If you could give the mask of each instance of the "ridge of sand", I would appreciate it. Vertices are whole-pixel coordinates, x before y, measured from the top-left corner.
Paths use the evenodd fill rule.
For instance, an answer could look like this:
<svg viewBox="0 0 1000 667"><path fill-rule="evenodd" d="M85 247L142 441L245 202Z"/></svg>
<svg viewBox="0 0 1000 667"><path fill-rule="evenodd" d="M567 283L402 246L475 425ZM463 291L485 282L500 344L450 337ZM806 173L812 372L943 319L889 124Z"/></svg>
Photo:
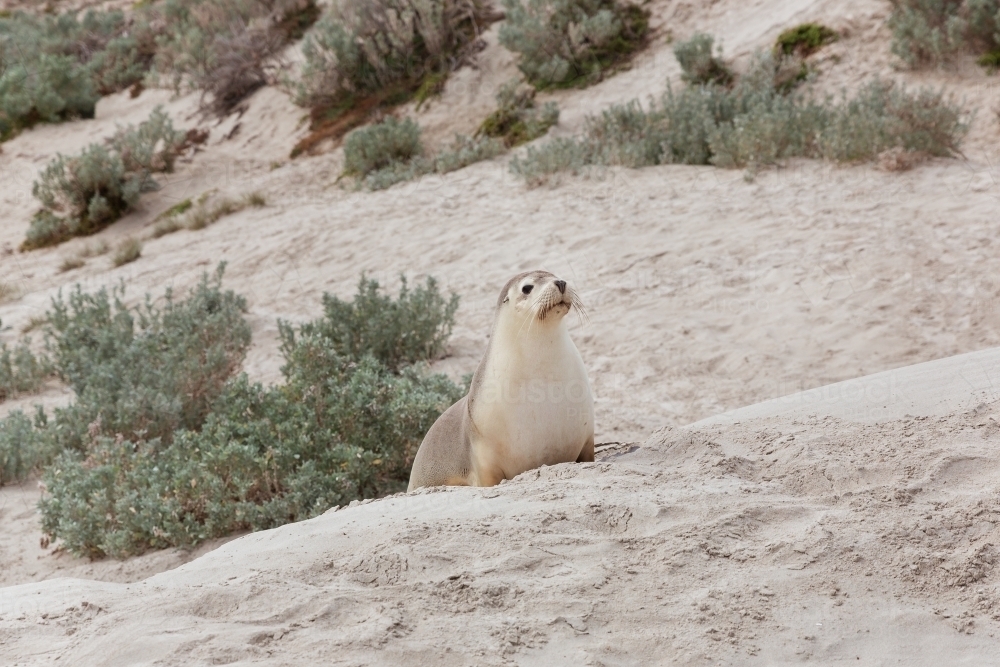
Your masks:
<svg viewBox="0 0 1000 667"><path fill-rule="evenodd" d="M917 415L927 418L978 409L980 405L1000 400L1000 348L991 348L878 373L780 397L704 419L688 426L692 428L731 424L764 417L798 418L821 414L852 422L871 423Z"/></svg>

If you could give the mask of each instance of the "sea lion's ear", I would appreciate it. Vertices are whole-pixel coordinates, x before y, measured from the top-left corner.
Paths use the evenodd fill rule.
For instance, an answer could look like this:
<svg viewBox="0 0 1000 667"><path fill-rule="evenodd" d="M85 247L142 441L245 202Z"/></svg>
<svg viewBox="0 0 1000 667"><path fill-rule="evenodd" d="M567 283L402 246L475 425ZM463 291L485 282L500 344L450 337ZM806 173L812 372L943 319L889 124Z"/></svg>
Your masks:
<svg viewBox="0 0 1000 667"><path fill-rule="evenodd" d="M509 300L509 296L505 296L502 302L503 303L507 303Z"/></svg>

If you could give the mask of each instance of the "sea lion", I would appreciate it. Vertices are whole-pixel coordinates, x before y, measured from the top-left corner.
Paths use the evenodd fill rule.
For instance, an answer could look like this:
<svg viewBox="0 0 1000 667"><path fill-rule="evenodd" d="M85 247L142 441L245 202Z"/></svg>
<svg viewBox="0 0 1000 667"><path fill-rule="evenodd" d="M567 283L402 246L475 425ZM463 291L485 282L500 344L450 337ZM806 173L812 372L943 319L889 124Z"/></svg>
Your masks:
<svg viewBox="0 0 1000 667"><path fill-rule="evenodd" d="M418 449L411 472L408 490L428 486L451 485L491 486L543 465L594 460L594 419L593 400L582 358L568 334L565 317L573 307L583 314L585 310L574 288L547 271L530 271L511 277L499 295L489 346L472 380L469 393L444 412L431 427Z"/></svg>

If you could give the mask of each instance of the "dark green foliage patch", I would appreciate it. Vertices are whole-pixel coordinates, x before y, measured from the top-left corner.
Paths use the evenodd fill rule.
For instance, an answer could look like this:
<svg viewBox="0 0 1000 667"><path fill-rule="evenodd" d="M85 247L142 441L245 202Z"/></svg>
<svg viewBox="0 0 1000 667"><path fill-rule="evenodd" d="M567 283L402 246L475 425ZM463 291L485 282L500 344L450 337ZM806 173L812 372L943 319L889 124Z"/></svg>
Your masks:
<svg viewBox="0 0 1000 667"><path fill-rule="evenodd" d="M488 116L480 126L477 135L501 139L507 148L513 148L542 136L554 125L558 122L559 110L554 102L547 103L540 109L534 105L535 89L529 86L520 85L516 80L502 86L496 96L497 109Z"/></svg>
<svg viewBox="0 0 1000 667"><path fill-rule="evenodd" d="M1000 67L1000 49L984 54L977 59L977 63L981 66L985 68L990 72L996 72Z"/></svg>
<svg viewBox="0 0 1000 667"><path fill-rule="evenodd" d="M818 50L823 46L837 40L837 33L821 24L813 23L805 23L782 32L776 40L775 49L786 55L795 55L804 58Z"/></svg>

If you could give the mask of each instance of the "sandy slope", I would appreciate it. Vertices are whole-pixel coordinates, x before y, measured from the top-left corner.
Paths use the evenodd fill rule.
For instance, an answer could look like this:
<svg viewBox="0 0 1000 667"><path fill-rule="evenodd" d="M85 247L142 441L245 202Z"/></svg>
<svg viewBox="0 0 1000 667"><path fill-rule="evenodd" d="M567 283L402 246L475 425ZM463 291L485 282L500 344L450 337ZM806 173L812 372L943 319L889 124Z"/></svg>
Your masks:
<svg viewBox="0 0 1000 667"><path fill-rule="evenodd" d="M884 3L865 0L721 2L652 2L657 38L632 68L590 89L553 94L563 112L557 135L579 130L585 116L615 102L659 93L679 71L664 37L710 30L741 63L790 24L818 18L847 34L818 55L819 85L832 92L878 74L918 84L945 85L979 112L964 148L968 160L937 160L904 174L796 160L747 183L740 172L681 166L616 171L529 191L509 173L502 159L372 194L338 188L341 151L290 161L287 153L304 132L303 113L272 87L255 94L245 111L216 123L197 115L197 99L155 91L103 99L94 120L37 128L3 145L0 157L0 280L18 287L19 298L0 304L1 339L11 342L59 289L128 283L131 297L188 287L220 260L228 261L227 284L248 296L255 343L245 366L255 379L279 380L275 318L315 318L325 290L349 298L362 270L395 288L398 274L433 275L463 298L449 355L434 367L457 376L472 370L483 352L496 292L512 272L542 266L576 283L589 307L591 323L571 325L595 386L598 441L644 441L652 433L797 390L1000 344L1000 259L996 250L1000 86L968 63L956 72L900 73L891 70ZM296 527L243 539L215 553L248 565L231 584L211 573L225 561L213 560L134 586L157 603L147 616L137 598L112 586L62 580L39 587L57 619L29 630L39 615L16 616L29 589L0 589L0 642L13 641L25 661L39 643L65 641L72 656L107 651L95 637L134 616L179 629L191 658L207 661L285 654L297 631L308 652L332 649L331 633L343 633L338 654L360 663L374 645L433 656L439 641L468 627L465 663L516 655L523 662L584 646L595 663L624 664L665 651L680 661L748 656L773 663L816 654L838 659L888 641L929 659L931 644L974 650L995 627L978 613L975 589L906 573L926 560L958 572L975 560L972 537L996 540L995 525L975 516L977 502L993 518L997 475L987 420L955 413L941 423L903 420L877 427L790 420L655 436L636 452L590 468L553 469L492 491L460 490L378 502L323 517L300 528L315 534L306 551ZM61 274L60 261L94 239L27 254L15 253L32 213L31 181L56 152L70 153L111 134L117 123L142 121L161 102L180 126L211 128L210 141L144 198L141 209L97 236L114 243L126 235L146 236L151 219L174 203L213 189L232 196L260 189L270 205L226 218L210 228L146 241L141 260L115 270L104 256ZM121 563L78 561L42 548L32 507L39 491L30 485L0 489L0 586L64 575L130 583L191 559L193 554L166 551ZM432 146L474 128L515 66L490 33L478 67L452 76L444 95L417 115ZM821 600L846 624L834 639L803 628ZM938 488L910 503L895 498L911 479L932 478L966 486ZM0 404L0 412L70 399L55 386L44 395ZM264 567L254 546L272 544L300 552ZM953 634L963 612L977 613L979 631L970 639ZM985 462L971 481L962 465L948 467L952 453ZM354 566L388 573L382 587L355 579ZM350 540L365 540L371 560L355 563ZM925 444L897 456L888 450L915 437ZM164 639L162 655L181 660L180 645ZM192 576L212 592L201 596L184 587ZM380 517L404 502L411 519ZM65 636L70 620L89 616L77 635ZM510 553L497 550L484 536L501 536ZM818 465L833 472L828 485L812 473ZM807 557L817 559L806 571L786 570ZM216 629L183 630L219 618ZM794 461L801 441L818 441ZM443 610L423 621L420 606ZM265 632L249 644L251 624ZM835 583L852 596L828 595Z"/></svg>
<svg viewBox="0 0 1000 667"><path fill-rule="evenodd" d="M758 410L760 416L727 424L662 429L641 445L605 451L595 464L567 464L531 471L491 489L429 489L331 511L316 519L241 538L187 565L131 585L60 579L5 589L0 608L0 641L9 664L49 664L55 660L96 665L143 664L581 664L608 665L671 664L988 664L1000 649L999 503L995 485L1000 473L1000 402L938 416L902 416L867 424L822 415L793 419ZM920 380L905 369L900 376L912 389Z"/></svg>

